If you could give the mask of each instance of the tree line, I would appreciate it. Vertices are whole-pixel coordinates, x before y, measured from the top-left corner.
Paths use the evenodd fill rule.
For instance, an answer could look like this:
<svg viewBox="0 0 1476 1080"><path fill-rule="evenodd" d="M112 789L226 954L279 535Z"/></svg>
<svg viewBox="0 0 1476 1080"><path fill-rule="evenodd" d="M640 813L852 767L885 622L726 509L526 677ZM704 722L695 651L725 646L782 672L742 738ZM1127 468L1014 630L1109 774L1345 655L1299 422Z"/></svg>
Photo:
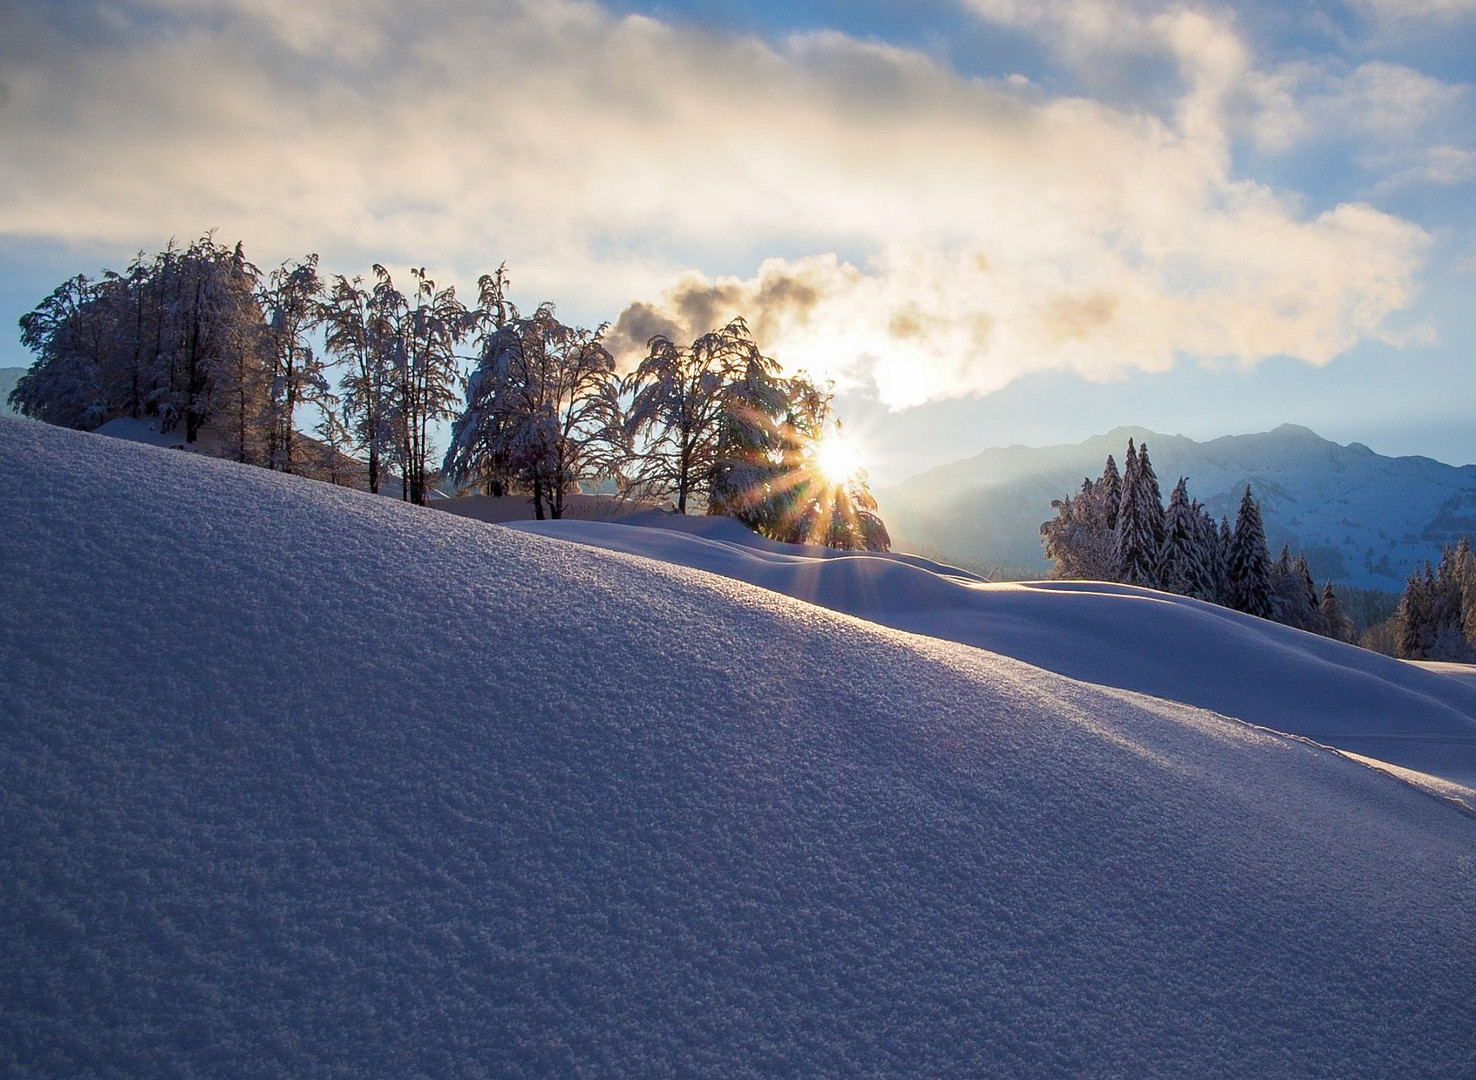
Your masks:
<svg viewBox="0 0 1476 1080"><path fill-rule="evenodd" d="M1077 494L1051 502L1056 515L1040 526L1046 557L1054 561L1052 576L1059 579L1116 581L1180 594L1345 641L1352 641L1353 628L1329 580L1319 591L1303 555L1292 556L1288 545L1274 561L1268 551L1260 508L1247 484L1233 528L1226 516L1218 521L1199 503L1188 496L1186 478L1180 478L1165 507L1146 443L1137 448L1130 438L1122 473L1110 454L1099 479L1085 478Z"/></svg>
<svg viewBox="0 0 1476 1080"><path fill-rule="evenodd" d="M593 329L564 325L548 301L526 315L510 300L507 268L482 276L471 304L415 269L403 290L383 265L374 264L369 278L322 274L312 254L264 273L246 259L241 243L225 247L210 233L188 245L134 258L125 271L70 278L20 320L21 341L37 357L9 398L22 414L86 431L119 417L148 418L192 444L209 427L216 452L249 464L344 482L361 468L372 493L397 473L402 499L422 504L440 477L493 494L526 495L539 518L563 516L566 495L586 485L612 485L623 496L670 499L679 513L701 510L733 516L771 539L886 551L890 542L863 474L829 479L817 466L816 449L828 432L839 430L830 392L803 373L788 376L758 348L742 318L685 343L655 336L637 367L623 376L603 342L607 323ZM450 445L440 460L431 440L437 423L452 421ZM298 416L309 405L322 418L310 439L298 430Z"/></svg>
<svg viewBox="0 0 1476 1080"><path fill-rule="evenodd" d="M1476 662L1476 558L1466 537L1454 545L1445 546L1437 568L1427 562L1410 576L1394 617L1379 630L1383 649L1403 659Z"/></svg>

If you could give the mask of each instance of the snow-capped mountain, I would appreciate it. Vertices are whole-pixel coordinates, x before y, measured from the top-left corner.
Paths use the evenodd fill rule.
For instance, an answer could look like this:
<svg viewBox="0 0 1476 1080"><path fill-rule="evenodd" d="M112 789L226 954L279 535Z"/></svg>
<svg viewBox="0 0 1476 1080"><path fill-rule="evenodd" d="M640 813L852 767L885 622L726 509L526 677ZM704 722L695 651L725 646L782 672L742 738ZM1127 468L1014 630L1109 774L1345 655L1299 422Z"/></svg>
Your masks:
<svg viewBox="0 0 1476 1080"><path fill-rule="evenodd" d="M1333 749L1187 705L1056 674L995 652L858 618L693 567L570 543L225 462L13 420L0 423L0 1076L293 1076L1469 1076L1476 1011L1476 818L1458 803L1471 789L1375 770ZM966 581L917 561L832 557L753 548L818 598L899 610ZM1080 614L1088 634L1189 606L1148 593L1039 589L989 619L1028 626L1030 602ZM1253 681L1261 664L1306 665L1309 695L1324 671L1282 637L1246 634L1221 683ZM1158 656L1188 661L1182 622L1159 633ZM722 537L656 538L684 557ZM1447 676L1408 667L1438 697Z"/></svg>
<svg viewBox="0 0 1476 1080"><path fill-rule="evenodd" d="M953 559L1045 568L1038 526L1052 515L1051 501L1076 492L1084 476L1099 477L1109 452L1122 467L1128 438L1146 443L1165 496L1180 475L1189 478L1189 492L1216 515L1233 518L1245 485L1250 484L1262 507L1269 543L1275 553L1285 542L1306 553L1316 578L1397 592L1418 563L1438 560L1442 546L1476 532L1476 464L1455 467L1422 457L1385 458L1359 443L1337 445L1300 426L1284 425L1268 433L1223 437L1206 443L1138 428L1119 428L1076 445L1033 448L1018 446L989 449L974 457L934 469L877 493L886 522L899 543L921 546Z"/></svg>

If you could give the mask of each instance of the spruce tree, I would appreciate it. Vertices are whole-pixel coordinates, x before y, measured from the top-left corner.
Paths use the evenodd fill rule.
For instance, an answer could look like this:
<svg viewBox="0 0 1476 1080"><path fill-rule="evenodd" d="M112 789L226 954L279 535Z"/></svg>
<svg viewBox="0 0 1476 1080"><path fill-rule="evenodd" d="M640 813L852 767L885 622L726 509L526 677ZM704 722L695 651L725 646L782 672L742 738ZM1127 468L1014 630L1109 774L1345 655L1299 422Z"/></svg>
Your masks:
<svg viewBox="0 0 1476 1080"><path fill-rule="evenodd" d="M1156 585L1156 566L1161 543L1155 543L1147 497L1140 470L1141 459L1130 438L1117 522L1115 556L1118 581L1151 588Z"/></svg>
<svg viewBox="0 0 1476 1080"><path fill-rule="evenodd" d="M1352 621L1345 612L1339 599L1334 592L1332 581L1328 580L1323 591L1319 607L1320 613L1328 624L1327 635L1337 640L1350 643L1353 641L1353 626Z"/></svg>
<svg viewBox="0 0 1476 1080"><path fill-rule="evenodd" d="M1165 535L1165 512L1159 483L1149 458L1147 443L1142 443L1138 449L1138 467L1141 504L1151 549L1156 552L1162 548Z"/></svg>
<svg viewBox="0 0 1476 1080"><path fill-rule="evenodd" d="M1108 454L1103 473L1097 484L1097 490L1105 511L1105 528L1110 531L1116 530L1118 510L1122 495L1122 480L1113 456Z"/></svg>
<svg viewBox="0 0 1476 1080"><path fill-rule="evenodd" d="M1191 504L1187 494L1186 479L1181 477L1171 495L1164 526L1165 536L1157 567L1157 578L1160 589L1205 600L1209 587L1209 575L1197 511Z"/></svg>
<svg viewBox="0 0 1476 1080"><path fill-rule="evenodd" d="M1260 510L1247 485L1241 502L1229 547L1226 571L1226 600L1229 607L1267 620L1272 617L1272 567L1268 554Z"/></svg>
<svg viewBox="0 0 1476 1080"><path fill-rule="evenodd" d="M1431 566L1426 562L1422 573L1418 570L1409 578L1395 618L1396 652L1401 659L1426 659L1434 643L1435 633L1433 614L1434 577Z"/></svg>

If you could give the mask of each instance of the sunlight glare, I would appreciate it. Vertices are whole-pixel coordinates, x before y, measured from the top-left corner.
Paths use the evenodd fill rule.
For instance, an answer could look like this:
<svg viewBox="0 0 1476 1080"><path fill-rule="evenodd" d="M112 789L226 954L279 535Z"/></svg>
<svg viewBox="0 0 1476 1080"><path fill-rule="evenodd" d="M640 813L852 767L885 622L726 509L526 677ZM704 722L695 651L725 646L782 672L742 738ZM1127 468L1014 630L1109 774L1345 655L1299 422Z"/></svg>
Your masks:
<svg viewBox="0 0 1476 1080"><path fill-rule="evenodd" d="M838 432L832 431L821 438L815 446L814 459L816 466L827 482L836 485L842 484L854 477L861 470L862 464L859 452L850 440Z"/></svg>

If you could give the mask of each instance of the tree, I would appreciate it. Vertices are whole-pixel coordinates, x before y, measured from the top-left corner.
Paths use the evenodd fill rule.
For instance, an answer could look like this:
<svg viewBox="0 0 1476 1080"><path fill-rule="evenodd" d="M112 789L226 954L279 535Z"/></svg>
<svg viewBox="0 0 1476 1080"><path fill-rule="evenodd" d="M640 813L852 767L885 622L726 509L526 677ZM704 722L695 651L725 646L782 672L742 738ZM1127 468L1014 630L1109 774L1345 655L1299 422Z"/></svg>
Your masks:
<svg viewBox="0 0 1476 1080"><path fill-rule="evenodd" d="M386 456L390 455L393 439L391 416L395 386L395 363L401 349L392 317L404 300L382 267L376 267L376 283L371 290L358 275L351 280L336 274L319 313L325 329L325 348L346 370L340 381L341 419L352 447L366 457L369 489L372 494L379 491Z"/></svg>
<svg viewBox="0 0 1476 1080"><path fill-rule="evenodd" d="M24 415L62 426L90 430L107 421L111 409L102 388L112 337L106 314L101 308L102 292L98 285L80 274L59 285L44 301L20 319L21 344L38 356L26 373L19 378L8 399Z"/></svg>
<svg viewBox="0 0 1476 1080"><path fill-rule="evenodd" d="M296 408L305 401L318 401L329 392L322 362L307 339L320 320L322 285L317 272L318 255L312 253L300 260L285 262L271 272L267 284L261 289L260 302L267 319L265 346L271 373L272 421L269 438L270 466L288 473L294 472L294 456Z"/></svg>
<svg viewBox="0 0 1476 1080"><path fill-rule="evenodd" d="M1225 596L1228 607L1266 619L1273 617L1272 598L1271 562L1268 555L1260 510L1247 485L1241 502L1226 558L1226 585Z"/></svg>
<svg viewBox="0 0 1476 1080"><path fill-rule="evenodd" d="M461 375L456 347L474 327L473 317L456 297L455 287L438 288L422 268L410 270L415 289L408 296L396 288L386 267L376 264L373 269L377 281L370 302L370 319L376 349L384 349L382 362L388 366L389 392L384 415L391 458L401 471L401 499L423 506L431 485L431 425L436 421L455 417Z"/></svg>
<svg viewBox="0 0 1476 1080"><path fill-rule="evenodd" d="M632 447L633 474L628 481L633 491L671 495L678 513L687 513L690 501L709 495L731 387L742 378L751 363L763 361L743 319L737 317L723 328L701 335L688 346L679 346L664 335L650 339L647 355L625 381L623 389L631 400L625 416L624 432Z"/></svg>
<svg viewBox="0 0 1476 1080"><path fill-rule="evenodd" d="M1159 587L1168 591L1205 600L1213 598L1213 573L1205 547L1200 515L1197 507L1190 502L1187 492L1187 480L1181 476L1172 493L1164 524L1164 540L1160 551L1155 574Z"/></svg>
<svg viewBox="0 0 1476 1080"><path fill-rule="evenodd" d="M828 386L822 390L802 372L784 382L789 397L785 415L777 428L779 470L770 485L770 500L762 515L765 535L784 542L820 545L845 550L889 551L890 538L861 469L839 479L827 475L819 460L820 450L827 438L842 439L840 420L831 418L832 393Z"/></svg>
<svg viewBox="0 0 1476 1080"><path fill-rule="evenodd" d="M603 344L604 326L591 330L563 325L556 317L552 305L544 304L530 317L513 317L486 338L479 363L466 382L466 407L456 421L444 466L449 473L462 478L493 463L510 479L532 491L536 517L543 520L545 503L552 518L562 518L565 494L577 488L580 482L605 477L613 470L612 448L620 432L619 384L613 358Z"/></svg>
<svg viewBox="0 0 1476 1080"><path fill-rule="evenodd" d="M778 363L755 348L745 350L738 368L723 390L722 407L709 485L708 513L734 517L761 534L781 531L786 509L785 477L793 461L786 463L785 435L782 429L790 404L791 387L780 377Z"/></svg>
<svg viewBox="0 0 1476 1080"><path fill-rule="evenodd" d="M1117 519L1115 556L1117 573L1116 581L1153 588L1157 586L1157 565L1163 537L1162 507L1159 501L1157 482L1149 464L1145 473L1146 451L1136 451L1130 438Z"/></svg>
<svg viewBox="0 0 1476 1080"><path fill-rule="evenodd" d="M1284 625L1327 636L1329 629L1328 623L1322 613L1318 594L1304 555L1291 556L1289 544L1285 544L1279 558L1272 568L1272 608L1274 620Z"/></svg>
<svg viewBox="0 0 1476 1080"><path fill-rule="evenodd" d="M96 282L81 274L65 282L21 321L21 341L38 357L13 391L11 401L25 414L66 426L91 429L118 417L156 417L162 432L183 425L187 442L195 442L205 422L224 417L230 444L240 459L252 461L264 382L259 351L262 315L253 295L258 273L245 258L241 246L223 247L209 233L181 251L172 244L151 259L139 254L123 274L107 271Z"/></svg>
<svg viewBox="0 0 1476 1080"><path fill-rule="evenodd" d="M1097 482L1085 477L1076 496L1051 502L1057 516L1040 527L1047 558L1054 560L1052 577L1062 580L1117 580L1115 523L1122 485L1113 458L1109 455L1101 478Z"/></svg>
<svg viewBox="0 0 1476 1080"><path fill-rule="evenodd" d="M1434 613L1434 599L1435 583L1432 569L1428 561L1421 572L1417 571L1409 577L1396 616L1395 628L1396 640L1396 655L1405 659L1427 659L1434 644L1436 633Z"/></svg>
<svg viewBox="0 0 1476 1080"><path fill-rule="evenodd" d="M1319 609L1328 626L1327 635L1335 639L1347 643L1354 642L1354 626L1352 620L1346 613L1340 600L1334 592L1332 581L1327 580L1319 605Z"/></svg>

